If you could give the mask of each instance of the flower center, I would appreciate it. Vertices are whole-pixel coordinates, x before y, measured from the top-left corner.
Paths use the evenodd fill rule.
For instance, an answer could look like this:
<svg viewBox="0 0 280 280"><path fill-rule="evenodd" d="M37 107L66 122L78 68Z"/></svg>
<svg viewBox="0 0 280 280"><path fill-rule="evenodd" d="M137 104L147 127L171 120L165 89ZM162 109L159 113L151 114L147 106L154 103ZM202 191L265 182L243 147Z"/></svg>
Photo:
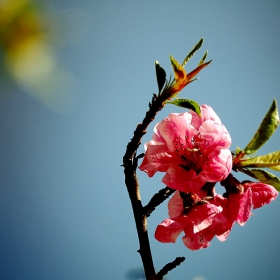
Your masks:
<svg viewBox="0 0 280 280"><path fill-rule="evenodd" d="M173 142L175 149L176 154L181 158L182 162L181 167L188 171L192 169L196 171L198 175L201 172L204 165L207 164L209 156L211 152L209 148L208 142L207 140L202 138L199 132L198 134L192 137L191 141L188 141L188 137L187 135L185 136L186 140L186 145L184 145L181 141L181 139L178 135L173 141Z"/></svg>

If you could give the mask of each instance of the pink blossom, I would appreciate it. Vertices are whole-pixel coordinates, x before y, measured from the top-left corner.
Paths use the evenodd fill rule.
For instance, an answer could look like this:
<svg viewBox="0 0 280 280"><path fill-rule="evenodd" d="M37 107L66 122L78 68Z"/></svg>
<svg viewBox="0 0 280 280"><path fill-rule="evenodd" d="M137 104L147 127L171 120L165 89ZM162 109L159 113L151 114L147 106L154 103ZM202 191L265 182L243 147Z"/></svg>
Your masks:
<svg viewBox="0 0 280 280"><path fill-rule="evenodd" d="M251 215L251 210L253 205L252 198L252 192L250 188L248 188L244 193L236 194L230 194L228 197L227 205L226 206L226 215L233 221L238 223L238 224L242 226L247 222Z"/></svg>
<svg viewBox="0 0 280 280"><path fill-rule="evenodd" d="M268 204L272 201L275 200L278 195L278 193L276 189L270 185L259 182L243 182L242 184L245 190L251 189L252 193L252 197L253 209L256 209L261 207L266 204Z"/></svg>
<svg viewBox="0 0 280 280"><path fill-rule="evenodd" d="M168 204L169 215L170 217L157 226L155 233L155 238L159 241L165 243L175 242L178 236L184 231L186 235L183 237L183 241L186 246L190 249L195 250L205 247L209 238L209 242L213 237L211 232L208 237L203 240L198 236L201 236L200 232L206 232L205 230L211 225L213 220L216 215L222 211L222 207L217 206L209 203L199 204L185 208L184 209L184 204L179 192L177 191L170 200ZM210 234L212 237L210 240Z"/></svg>
<svg viewBox="0 0 280 280"><path fill-rule="evenodd" d="M193 250L198 250L204 248L206 248L210 246L210 242L213 238L215 235L214 231L209 227L197 233L194 233L191 228L192 227L185 227L184 230L185 235L182 239L184 244L188 249Z"/></svg>
<svg viewBox="0 0 280 280"><path fill-rule="evenodd" d="M231 230L234 223L234 220L229 216L227 210L226 212L228 200L222 196L218 194L213 199L209 200L209 204L218 207L223 210L219 212L214 216L212 218L211 224L200 231L195 232L189 227L184 228L185 235L182 239L186 247L192 250L198 250L210 246L210 242L215 235L220 241L225 241L227 238Z"/></svg>
<svg viewBox="0 0 280 280"><path fill-rule="evenodd" d="M182 237L184 245L191 250L198 250L210 246L210 242L215 236L221 241L225 241L227 238L234 224L237 223L241 225L245 224L251 215L252 201L252 192L249 188L243 193L238 194L232 193L226 198L218 194L217 194L207 202L203 202L201 198L194 194L188 194L188 196L195 197L193 205L186 208L184 208L184 201L181 196L179 191L175 192L168 204L168 210L169 218L163 221L157 228L155 234L155 238L159 241L165 243L175 242L178 236L183 232L186 234Z"/></svg>
<svg viewBox="0 0 280 280"><path fill-rule="evenodd" d="M198 193L201 187L207 182L217 182L225 179L230 172L232 167L232 157L229 148L231 141L230 135L218 117L210 106L202 105L201 110L202 118L192 111L179 114L171 114L155 126L154 133L151 141L145 144L146 153L142 163L139 168L144 171L151 177L157 172L166 172L162 180L169 187L185 192L191 192Z"/></svg>
<svg viewBox="0 0 280 280"><path fill-rule="evenodd" d="M212 231L220 241L225 241L227 238L230 232L235 221L232 219L228 213L227 209L228 199L224 197L219 194L216 194L214 198L209 201L209 203L222 207L223 211L219 213L215 216L211 225L211 227L209 227L209 231Z"/></svg>

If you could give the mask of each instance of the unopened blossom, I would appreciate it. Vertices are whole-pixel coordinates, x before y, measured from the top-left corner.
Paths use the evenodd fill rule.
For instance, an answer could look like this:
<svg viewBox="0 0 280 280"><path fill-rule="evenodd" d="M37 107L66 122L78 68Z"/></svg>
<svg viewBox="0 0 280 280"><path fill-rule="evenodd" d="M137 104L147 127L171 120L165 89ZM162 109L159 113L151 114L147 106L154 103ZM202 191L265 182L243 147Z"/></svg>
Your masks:
<svg viewBox="0 0 280 280"><path fill-rule="evenodd" d="M147 173L150 178L158 171L166 173L162 179L163 183L172 188L187 193L191 192L199 194L201 187L207 182L217 182L226 178L230 172L232 167L232 157L229 148L231 143L231 139L227 130L211 107L206 105L201 105L201 118L193 111L177 114L171 114L155 126L154 133L151 141L145 144L146 153L142 163L139 168Z"/></svg>
<svg viewBox="0 0 280 280"><path fill-rule="evenodd" d="M175 243L176 239L183 231L187 234L190 232L190 235L198 236L200 232L206 229L211 225L213 220L215 216L222 211L222 207L217 206L213 204L207 203L198 204L185 208L184 203L179 191L177 191L170 200L168 204L169 214L169 218L164 220L161 224L158 225L155 234L155 238L159 241L165 243ZM200 249L200 245L199 242L190 242L190 246L184 241L187 236L183 236L183 241L188 248L194 250Z"/></svg>

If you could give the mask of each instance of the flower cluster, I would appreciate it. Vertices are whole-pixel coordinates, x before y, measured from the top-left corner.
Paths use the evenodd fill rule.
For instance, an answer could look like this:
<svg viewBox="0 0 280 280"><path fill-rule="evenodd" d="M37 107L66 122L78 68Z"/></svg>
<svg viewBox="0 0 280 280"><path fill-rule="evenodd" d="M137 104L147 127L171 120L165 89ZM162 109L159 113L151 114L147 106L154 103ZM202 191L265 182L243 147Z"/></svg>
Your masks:
<svg viewBox="0 0 280 280"><path fill-rule="evenodd" d="M232 167L232 155L230 151L231 139L227 130L211 107L206 105L201 105L201 117L192 111L180 114L172 114L156 125L153 136L151 141L145 144L146 153L142 163L139 168L151 177L158 171L165 172L162 182L176 191L168 204L168 210L169 218L164 220L156 229L155 237L158 241L166 243L174 242L183 231L185 234L182 239L185 246L192 250L207 248L215 235L221 242L227 239L234 223L243 226L251 215L251 210L269 203L277 197L278 193L272 186L263 183L246 181L241 183L230 174ZM217 194L214 187L217 182L224 186L226 191L223 195Z"/></svg>

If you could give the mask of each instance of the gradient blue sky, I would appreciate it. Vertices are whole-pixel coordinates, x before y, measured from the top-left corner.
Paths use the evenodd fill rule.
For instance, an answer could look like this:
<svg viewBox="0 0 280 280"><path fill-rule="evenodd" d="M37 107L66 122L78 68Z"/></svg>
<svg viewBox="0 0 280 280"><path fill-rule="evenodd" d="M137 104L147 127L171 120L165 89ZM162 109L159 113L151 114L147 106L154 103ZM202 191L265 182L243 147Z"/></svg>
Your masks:
<svg viewBox="0 0 280 280"><path fill-rule="evenodd" d="M200 79L190 85L180 93L181 97L194 99L200 103L212 106L232 136L232 151L238 146L244 147L251 138L274 98L280 103L279 83L280 77L280 2L275 0L197 1L178 0L172 1L85 1L54 0L46 1L53 14L64 25L58 30L57 60L73 77L75 100L62 112L54 112L21 90L17 84L8 83L4 76L0 77L2 98L0 104L0 278L6 280L67 280L110 279L127 280L141 271L141 260L137 252L138 242L129 199L124 183L123 169L120 167L125 148L136 126L142 119L153 94L157 89L154 66L157 59L169 75L172 71L169 60L170 53L181 62L188 52L202 36L205 40L203 47L187 65L187 71L192 70L207 49L213 62L199 74ZM165 279L188 280L261 280L266 279L275 280L280 278L280 198L256 212L243 228L235 225L226 243L213 240L209 248L195 252L189 251L178 237L177 244L162 244L154 240L153 233L157 224L167 217L166 204L160 205L148 221L152 250L157 270L177 256L186 256L186 261L168 275ZM151 179L139 172L142 199L145 204L155 192L165 186L161 183L162 173ZM165 117L171 112L183 112L181 108L168 106L160 113L142 141L149 141L155 123ZM280 133L278 130L265 147L260 150L259 155L280 149ZM144 152L141 145L139 152Z"/></svg>

